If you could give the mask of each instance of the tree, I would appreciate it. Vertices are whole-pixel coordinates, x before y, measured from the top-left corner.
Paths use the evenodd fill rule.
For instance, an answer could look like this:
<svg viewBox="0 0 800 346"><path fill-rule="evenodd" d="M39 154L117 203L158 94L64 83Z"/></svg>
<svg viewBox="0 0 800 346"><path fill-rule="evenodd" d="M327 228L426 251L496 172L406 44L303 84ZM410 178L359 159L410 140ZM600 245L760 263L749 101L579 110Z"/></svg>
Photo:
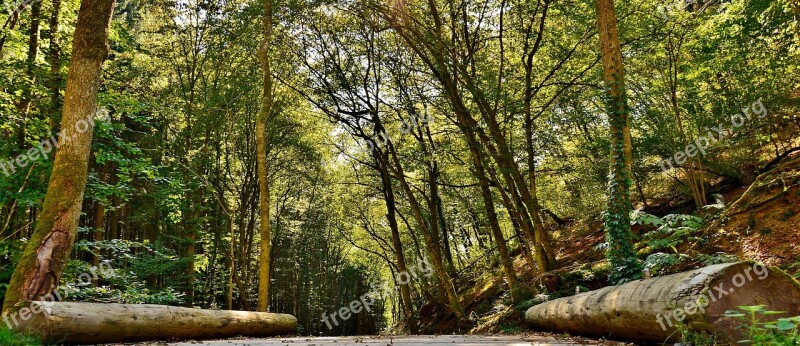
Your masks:
<svg viewBox="0 0 800 346"><path fill-rule="evenodd" d="M607 255L611 265L610 280L615 283L621 283L641 276L642 268L636 257L630 225L631 200L630 196L631 178L632 150L630 126L630 111L627 104L622 56L617 26L617 22L613 0L596 0L597 21L603 68L603 77L606 89L605 94L606 110L609 120L611 141L610 172L608 178L608 205L605 214L605 229L608 246Z"/></svg>
<svg viewBox="0 0 800 346"><path fill-rule="evenodd" d="M23 87L22 98L17 106L18 111L22 117L22 121L18 133L19 138L18 142L22 150L26 145L26 132L28 117L30 110L31 102L33 95L33 87L36 82L35 67L36 69L36 59L39 51L40 27L41 1L36 1L31 6L31 22L29 31L28 48L28 52L26 64L27 69L26 73L28 80L25 86Z"/></svg>
<svg viewBox="0 0 800 346"><path fill-rule="evenodd" d="M61 108L60 86L61 74L61 61L59 33L60 25L61 0L52 0L52 12L49 21L50 30L49 43L49 50L48 59L50 66L49 79L48 81L50 94L50 114L47 115L50 117L50 127L54 129L59 122L58 116L58 112Z"/></svg>
<svg viewBox="0 0 800 346"><path fill-rule="evenodd" d="M51 292L57 285L75 240L87 178L95 114L97 106L96 96L101 83L101 67L108 54L108 33L115 0L83 0L81 5L75 30L71 63L68 75L62 122L62 136L59 141L59 147L55 156L54 165L42 211L37 221L34 232L14 272L6 294L3 310L7 311L20 301L40 299Z"/></svg>
<svg viewBox="0 0 800 346"><path fill-rule="evenodd" d="M270 67L269 51L271 43L272 27L272 5L271 0L265 0L264 37L258 53L263 75L263 92L261 108L256 119L256 144L258 167L260 226L261 233L259 267L258 306L258 311L267 312L269 305L269 294L271 239L269 219L270 211L270 202L269 177L267 171L267 142L266 138L267 124L273 106L272 93L272 79Z"/></svg>

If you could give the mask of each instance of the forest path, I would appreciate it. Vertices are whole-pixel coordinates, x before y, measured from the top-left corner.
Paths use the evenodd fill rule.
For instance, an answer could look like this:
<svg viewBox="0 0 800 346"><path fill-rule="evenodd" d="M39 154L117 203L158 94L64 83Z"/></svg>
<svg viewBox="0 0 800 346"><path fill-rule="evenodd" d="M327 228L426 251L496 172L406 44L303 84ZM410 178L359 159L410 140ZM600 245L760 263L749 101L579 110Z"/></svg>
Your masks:
<svg viewBox="0 0 800 346"><path fill-rule="evenodd" d="M194 346L198 345L219 346L283 346L287 345L318 346L330 345L341 346L392 346L397 345L406 346L429 345L450 345L455 346L492 345L527 346L552 346L609 345L600 341L588 341L582 340L578 341L566 340L548 336L519 335L515 336L477 336L455 335L443 335L439 336L405 336L393 337L371 336L337 337L305 337L261 339L222 340L198 342L186 342L169 344L173 346Z"/></svg>

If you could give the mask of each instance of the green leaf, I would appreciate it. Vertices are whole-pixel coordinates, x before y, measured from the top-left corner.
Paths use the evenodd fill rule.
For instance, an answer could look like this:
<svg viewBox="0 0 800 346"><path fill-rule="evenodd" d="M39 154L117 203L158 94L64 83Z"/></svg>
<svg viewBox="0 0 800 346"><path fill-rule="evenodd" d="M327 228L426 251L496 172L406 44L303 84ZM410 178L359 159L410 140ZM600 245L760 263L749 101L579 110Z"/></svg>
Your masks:
<svg viewBox="0 0 800 346"><path fill-rule="evenodd" d="M796 326L794 322L788 319L779 319L776 324L776 328L781 331L785 331L794 329L795 327Z"/></svg>
<svg viewBox="0 0 800 346"><path fill-rule="evenodd" d="M739 309L749 312L756 312L763 311L766 305L757 305L755 306L738 306Z"/></svg>
<svg viewBox="0 0 800 346"><path fill-rule="evenodd" d="M725 317L733 317L737 318L746 316L746 315L741 313L741 312L734 310L726 310L724 314Z"/></svg>

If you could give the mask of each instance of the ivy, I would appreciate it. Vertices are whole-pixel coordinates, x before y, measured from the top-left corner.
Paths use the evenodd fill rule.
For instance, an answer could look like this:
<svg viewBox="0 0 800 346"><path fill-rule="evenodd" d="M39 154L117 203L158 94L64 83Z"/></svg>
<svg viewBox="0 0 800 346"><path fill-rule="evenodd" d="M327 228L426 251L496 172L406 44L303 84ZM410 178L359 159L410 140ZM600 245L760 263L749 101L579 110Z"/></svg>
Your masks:
<svg viewBox="0 0 800 346"><path fill-rule="evenodd" d="M612 140L611 145L611 165L608 180L608 203L604 218L606 239L609 244L606 251L606 256L610 263L609 281L613 284L620 284L637 279L642 277L642 266L636 255L633 243L633 238L630 227L631 223L631 202L630 195L631 181L629 161L625 148L626 130L629 126L628 121L629 111L625 94L622 73L615 73L611 87L606 89L604 100L609 121Z"/></svg>

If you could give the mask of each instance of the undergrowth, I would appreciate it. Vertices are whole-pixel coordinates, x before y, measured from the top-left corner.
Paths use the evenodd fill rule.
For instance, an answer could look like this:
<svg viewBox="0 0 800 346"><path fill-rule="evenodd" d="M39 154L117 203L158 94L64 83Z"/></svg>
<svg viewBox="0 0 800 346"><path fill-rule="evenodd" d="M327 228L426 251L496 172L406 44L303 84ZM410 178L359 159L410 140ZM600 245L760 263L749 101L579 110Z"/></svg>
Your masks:
<svg viewBox="0 0 800 346"><path fill-rule="evenodd" d="M8 329L4 326L0 326L0 345L7 346L38 346L44 344L37 339L33 337L22 335L14 332Z"/></svg>

